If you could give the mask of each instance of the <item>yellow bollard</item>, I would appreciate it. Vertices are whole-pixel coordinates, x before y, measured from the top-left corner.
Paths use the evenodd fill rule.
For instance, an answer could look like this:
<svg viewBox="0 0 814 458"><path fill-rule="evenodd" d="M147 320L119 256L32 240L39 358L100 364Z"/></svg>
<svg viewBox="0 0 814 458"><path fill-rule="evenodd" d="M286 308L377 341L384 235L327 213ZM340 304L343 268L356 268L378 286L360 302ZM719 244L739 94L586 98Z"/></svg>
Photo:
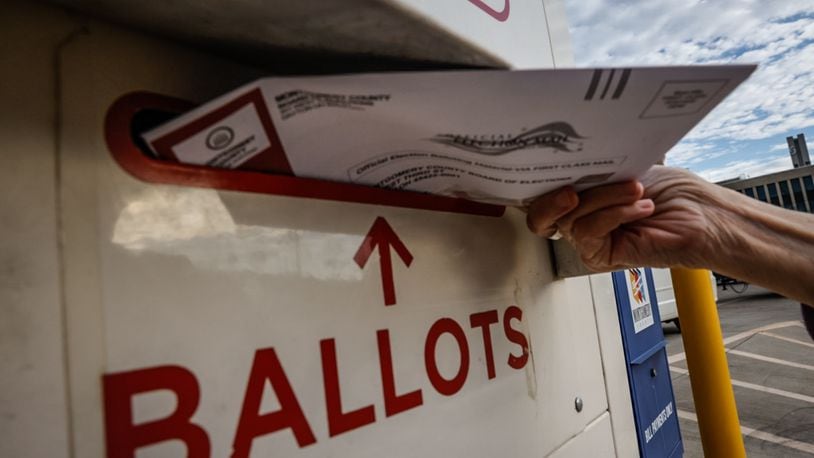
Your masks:
<svg viewBox="0 0 814 458"><path fill-rule="evenodd" d="M704 453L706 457L717 457L738 458L746 456L743 440L740 429L736 404L730 378L717 309L712 289L709 272L705 270L695 269L673 268L671 273L692 391Z"/></svg>

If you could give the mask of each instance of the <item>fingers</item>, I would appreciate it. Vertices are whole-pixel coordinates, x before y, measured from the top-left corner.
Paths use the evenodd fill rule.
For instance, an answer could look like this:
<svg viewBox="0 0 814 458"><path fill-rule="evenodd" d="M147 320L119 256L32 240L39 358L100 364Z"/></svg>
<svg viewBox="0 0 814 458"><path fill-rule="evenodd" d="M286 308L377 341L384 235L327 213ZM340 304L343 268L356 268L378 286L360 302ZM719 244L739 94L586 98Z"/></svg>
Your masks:
<svg viewBox="0 0 814 458"><path fill-rule="evenodd" d="M629 181L590 189L577 194L570 186L541 196L529 206L527 218L528 227L534 233L543 237L550 237L559 229L565 234L570 234L574 221L606 208L629 205L641 199L645 188L637 181Z"/></svg>
<svg viewBox="0 0 814 458"><path fill-rule="evenodd" d="M573 224L576 220L606 208L628 205L638 201L642 197L644 190L642 184L636 181L625 182L593 188L582 192L579 196L580 206L557 222L557 226L565 233L571 233Z"/></svg>
<svg viewBox="0 0 814 458"><path fill-rule="evenodd" d="M573 223L571 231L572 237L578 244L588 239L604 237L619 227L624 224L633 222L652 215L655 209L654 201L647 199L643 199L627 205L620 205L609 207L603 209L584 216L578 219Z"/></svg>
<svg viewBox="0 0 814 458"><path fill-rule="evenodd" d="M654 202L648 198L631 204L608 207L582 217L574 221L570 234L570 240L580 254L585 265L591 270L599 272L613 270L613 266L619 263L618 238L615 232L621 226L651 216L655 210Z"/></svg>
<svg viewBox="0 0 814 458"><path fill-rule="evenodd" d="M527 225L532 232L542 237L549 237L555 233L557 229L555 223L562 217L574 209L579 204L579 199L575 191L570 187L565 187L558 190L543 195L536 199L529 207L527 217Z"/></svg>

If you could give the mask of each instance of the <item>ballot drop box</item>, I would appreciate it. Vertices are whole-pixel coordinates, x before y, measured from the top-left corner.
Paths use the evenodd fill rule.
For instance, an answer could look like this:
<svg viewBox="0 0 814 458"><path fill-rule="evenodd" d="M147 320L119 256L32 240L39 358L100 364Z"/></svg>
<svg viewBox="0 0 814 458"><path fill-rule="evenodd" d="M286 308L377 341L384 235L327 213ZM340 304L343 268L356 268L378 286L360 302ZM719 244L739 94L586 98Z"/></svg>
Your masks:
<svg viewBox="0 0 814 458"><path fill-rule="evenodd" d="M549 242L529 234L522 211L461 200L269 174L185 165L147 157L138 137L143 130L255 78L277 72L463 66L543 67L568 63L567 30L560 2L471 1L447 2L391 1L341 2L180 2L155 4L125 1L3 2L0 137L2 141L0 270L0 457L472 456L621 456L669 456L676 449L675 410L655 431L654 422L673 403L653 295L653 324L636 333L638 311L622 293L619 273L561 279L555 275Z"/></svg>

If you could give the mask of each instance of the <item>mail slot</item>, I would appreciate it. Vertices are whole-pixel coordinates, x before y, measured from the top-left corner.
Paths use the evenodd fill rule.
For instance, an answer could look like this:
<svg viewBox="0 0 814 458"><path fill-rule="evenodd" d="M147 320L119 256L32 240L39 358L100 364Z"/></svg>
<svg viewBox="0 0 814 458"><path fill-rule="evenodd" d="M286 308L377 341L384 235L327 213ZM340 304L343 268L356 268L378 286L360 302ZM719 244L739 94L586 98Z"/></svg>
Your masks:
<svg viewBox="0 0 814 458"><path fill-rule="evenodd" d="M161 183L181 183L190 186L290 196L294 196L432 210L465 213L487 216L501 216L505 210L503 206L485 204L463 199L369 187L358 185L297 177L282 173L266 173L248 170L229 170L172 162L151 157L146 146L141 138L141 134L160 123L189 110L194 104L185 100L161 94L140 91L121 95L109 108L105 116L104 133L109 152L122 168L134 177L148 182Z"/></svg>
<svg viewBox="0 0 814 458"><path fill-rule="evenodd" d="M622 339L624 343L632 401L641 457L668 457L681 456L683 448L665 347L666 343L663 334L651 268L632 268L612 274L618 310Z"/></svg>

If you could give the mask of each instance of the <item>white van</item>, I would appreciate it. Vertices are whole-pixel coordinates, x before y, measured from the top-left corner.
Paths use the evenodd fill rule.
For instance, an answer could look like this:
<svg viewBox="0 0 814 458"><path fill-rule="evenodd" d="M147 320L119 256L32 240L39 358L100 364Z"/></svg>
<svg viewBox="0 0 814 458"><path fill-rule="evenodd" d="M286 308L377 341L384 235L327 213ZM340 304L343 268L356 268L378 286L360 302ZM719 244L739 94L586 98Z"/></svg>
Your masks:
<svg viewBox="0 0 814 458"><path fill-rule="evenodd" d="M676 306L675 293L673 288L670 270L666 268L653 268L652 270L661 321L664 323L670 322L674 324L679 331L681 330L680 322ZM717 303L718 295L715 279L710 271L710 279L715 300Z"/></svg>

